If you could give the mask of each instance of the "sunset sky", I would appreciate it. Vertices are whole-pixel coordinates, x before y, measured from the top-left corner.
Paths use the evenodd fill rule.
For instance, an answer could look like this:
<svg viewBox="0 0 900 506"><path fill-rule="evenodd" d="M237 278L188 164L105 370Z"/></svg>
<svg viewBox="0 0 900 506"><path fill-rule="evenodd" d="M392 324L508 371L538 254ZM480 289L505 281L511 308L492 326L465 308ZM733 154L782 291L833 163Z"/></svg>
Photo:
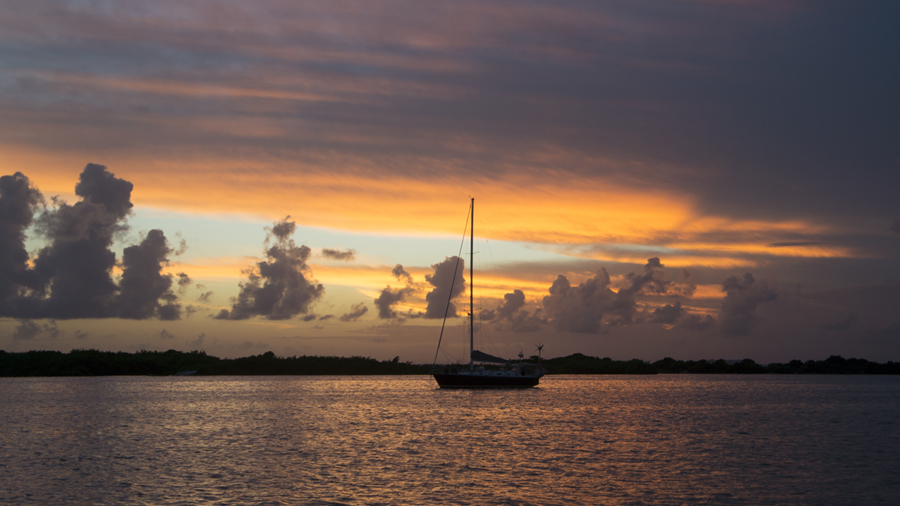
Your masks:
<svg viewBox="0 0 900 506"><path fill-rule="evenodd" d="M753 359L762 363L843 355L884 362L900 355L900 1L807 0L419 1L0 1L0 349L202 350L222 358L257 354L366 356L429 364L434 357L441 323L435 300L446 300L471 198L475 198L476 340L482 351L510 357L542 345L548 358L576 353L619 359ZM449 319L441 361L462 359L468 279L453 286L458 317Z"/></svg>

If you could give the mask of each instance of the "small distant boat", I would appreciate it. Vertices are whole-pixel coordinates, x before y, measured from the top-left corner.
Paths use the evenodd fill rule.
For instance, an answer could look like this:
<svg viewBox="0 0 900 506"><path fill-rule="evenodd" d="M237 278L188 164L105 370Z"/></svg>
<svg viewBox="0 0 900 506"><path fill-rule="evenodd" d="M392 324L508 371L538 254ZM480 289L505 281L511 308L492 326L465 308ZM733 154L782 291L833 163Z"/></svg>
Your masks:
<svg viewBox="0 0 900 506"><path fill-rule="evenodd" d="M473 265L474 251L474 199L472 197L470 211L471 222L470 233L470 272L469 345L470 359L468 368L461 366L436 366L437 353L432 373L440 388L530 388L538 385L540 379L545 373L540 356L543 345L537 347L538 358L536 363L522 360L523 354L519 353L519 361L513 361L490 355L474 349L474 269ZM439 351L444 326L442 325L441 337L438 344ZM493 364L494 367L485 367L485 364Z"/></svg>

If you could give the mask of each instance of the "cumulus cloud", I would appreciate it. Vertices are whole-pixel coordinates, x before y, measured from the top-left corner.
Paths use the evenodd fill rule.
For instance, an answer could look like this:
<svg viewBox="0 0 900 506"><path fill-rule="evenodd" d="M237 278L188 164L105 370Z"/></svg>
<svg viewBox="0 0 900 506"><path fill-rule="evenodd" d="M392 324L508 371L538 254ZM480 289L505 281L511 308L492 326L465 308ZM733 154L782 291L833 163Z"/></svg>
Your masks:
<svg viewBox="0 0 900 506"><path fill-rule="evenodd" d="M43 203L42 195L22 173L18 172L13 175L0 177L0 316L16 316L20 311L17 306L18 296L21 289L36 286L28 266L29 255L25 247L25 231L31 224L35 213Z"/></svg>
<svg viewBox="0 0 900 506"><path fill-rule="evenodd" d="M322 256L335 260L346 261L351 261L355 259L356 251L352 249L348 249L343 251L327 248L322 248Z"/></svg>
<svg viewBox="0 0 900 506"><path fill-rule="evenodd" d="M458 317L455 304L451 301L465 292L466 286L463 276L464 267L464 260L456 256L446 258L443 262L432 265L434 272L425 276L426 281L434 287L426 296L427 305L424 318L437 319L444 318L445 314L449 317Z"/></svg>
<svg viewBox="0 0 900 506"><path fill-rule="evenodd" d="M340 317L340 321L345 322L355 321L357 320L368 312L368 308L364 303L360 303L353 306L350 313L345 314Z"/></svg>
<svg viewBox="0 0 900 506"><path fill-rule="evenodd" d="M411 291L407 288L393 289L389 286L381 290L379 295L374 301L375 305L378 310L378 317L381 319L390 319L397 318L398 314L393 308L393 306L403 301L406 295Z"/></svg>
<svg viewBox="0 0 900 506"><path fill-rule="evenodd" d="M489 321L495 320L509 322L514 330L521 332L533 332L539 330L542 323L546 323L541 318L539 309L532 313L523 309L526 303L525 295L521 290L516 289L511 293L504 294L504 301L494 310L483 311L480 316L482 320Z"/></svg>
<svg viewBox="0 0 900 506"><path fill-rule="evenodd" d="M671 324L686 314L679 301L676 301L675 304L666 304L664 307L656 308L653 312L648 322L655 323Z"/></svg>
<svg viewBox="0 0 900 506"><path fill-rule="evenodd" d="M525 294L520 290L516 289L511 293L504 294L504 301L501 305L497 307L497 311L498 317L508 320L512 320L513 318L525 304Z"/></svg>
<svg viewBox="0 0 900 506"><path fill-rule="evenodd" d="M403 301L408 296L414 294L417 290L413 282L412 276L406 272L401 264L397 264L392 270L392 275L400 281L405 281L406 287L402 288L392 289L390 285L384 288L374 302L378 311L378 317L381 319L395 319L399 317L397 312L392 308L397 304Z"/></svg>
<svg viewBox="0 0 900 506"><path fill-rule="evenodd" d="M616 292L612 290L610 276L604 268L580 285L573 287L565 276L559 275L550 288L550 295L543 297L543 316L549 320L557 330L579 333L595 333L603 331L603 325L623 325L633 323L637 314L637 301L640 296L691 296L697 286L691 281L689 272L683 270L680 282L667 281L660 258L649 258L641 273L627 273L623 280L628 284ZM654 319L665 319L673 317L671 313L678 312L673 318L681 316L681 307L679 303L677 309L673 306L653 315Z"/></svg>
<svg viewBox="0 0 900 506"><path fill-rule="evenodd" d="M118 317L134 319L144 319L156 317L162 320L175 320L181 317L181 306L177 302L177 296L171 291L173 277L161 274L163 264L168 263L167 256L172 252L161 230L151 230L140 244L125 248L122 262L123 274L119 284L118 309ZM185 286L190 283L190 279L182 273L179 280L179 285Z"/></svg>
<svg viewBox="0 0 900 506"><path fill-rule="evenodd" d="M116 255L111 249L114 239L128 230L127 219L133 206L130 199L133 186L129 181L117 178L102 165L88 164L79 177L74 193L82 199L71 205L54 197L52 208L45 208L34 222L36 232L50 243L39 250L30 269L24 246L24 232L44 199L20 172L0 179L0 315L21 318L107 318L111 317L176 319L180 317L180 307L171 289L171 276L161 274L161 268L171 251L161 230L152 230L140 244L126 248L123 258L123 278L119 285L112 279L112 271L116 264Z"/></svg>
<svg viewBox="0 0 900 506"><path fill-rule="evenodd" d="M272 320L280 320L289 319L302 313L307 313L311 304L318 300L324 294L324 286L306 278L311 274L307 262L311 249L304 245L298 247L290 237L296 229L296 224L287 217L269 228L264 246L267 260L259 262L252 268L247 271L248 279L240 284L240 294L234 298L231 310L224 309L214 318L228 320L241 320L259 316Z"/></svg>
<svg viewBox="0 0 900 506"><path fill-rule="evenodd" d="M163 329L158 332L155 335L160 338L165 339L171 339L175 338L175 335L165 329Z"/></svg>
<svg viewBox="0 0 900 506"><path fill-rule="evenodd" d="M545 314L556 330L578 333L596 333L600 331L603 314L612 308L615 298L615 293L609 288L610 278L606 269L602 268L595 275L578 286L572 287L568 279L563 275L559 275L548 290L550 294L544 297L542 301Z"/></svg>
<svg viewBox="0 0 900 506"><path fill-rule="evenodd" d="M720 311L721 319L720 329L723 333L729 335L748 335L757 324L759 319L754 312L759 304L774 301L777 297L777 291L766 282L757 282L750 273L745 273L742 278L731 276L722 282L722 291L727 292Z"/></svg>

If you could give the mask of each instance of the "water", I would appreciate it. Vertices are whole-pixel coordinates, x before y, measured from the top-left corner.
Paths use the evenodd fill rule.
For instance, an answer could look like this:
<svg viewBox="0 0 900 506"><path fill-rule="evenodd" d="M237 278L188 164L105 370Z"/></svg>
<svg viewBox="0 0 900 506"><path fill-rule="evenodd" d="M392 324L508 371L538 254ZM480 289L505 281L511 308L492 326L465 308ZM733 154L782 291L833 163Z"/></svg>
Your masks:
<svg viewBox="0 0 900 506"><path fill-rule="evenodd" d="M538 389L491 391L439 391L430 377L286 377L208 378L194 377L0 378L0 504L366 504L557 505L580 504L895 504L900 488L900 378L863 376L720 376L666 375L645 377L545 377Z"/></svg>

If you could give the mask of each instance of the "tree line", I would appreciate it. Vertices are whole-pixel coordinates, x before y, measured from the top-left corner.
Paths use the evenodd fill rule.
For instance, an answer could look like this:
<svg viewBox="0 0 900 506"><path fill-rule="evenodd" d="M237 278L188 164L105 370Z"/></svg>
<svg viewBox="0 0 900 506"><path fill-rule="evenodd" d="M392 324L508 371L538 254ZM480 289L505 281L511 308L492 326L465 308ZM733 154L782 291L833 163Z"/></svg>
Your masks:
<svg viewBox="0 0 900 506"><path fill-rule="evenodd" d="M159 375L194 374L207 376L220 375L402 375L429 374L432 366L399 361L399 357L383 361L365 357L306 356L278 357L271 351L262 354L232 359L220 359L200 351L182 352L174 350L165 351L109 352L90 349L75 349L68 353L56 351L0 352L0 377L74 376ZM667 357L652 363L636 359L625 361L576 354L542 361L549 374L662 374L686 373L700 374L900 374L900 363L888 362L883 364L861 359L832 356L824 360L793 361L761 365L750 359L739 361L712 360L682 361Z"/></svg>

